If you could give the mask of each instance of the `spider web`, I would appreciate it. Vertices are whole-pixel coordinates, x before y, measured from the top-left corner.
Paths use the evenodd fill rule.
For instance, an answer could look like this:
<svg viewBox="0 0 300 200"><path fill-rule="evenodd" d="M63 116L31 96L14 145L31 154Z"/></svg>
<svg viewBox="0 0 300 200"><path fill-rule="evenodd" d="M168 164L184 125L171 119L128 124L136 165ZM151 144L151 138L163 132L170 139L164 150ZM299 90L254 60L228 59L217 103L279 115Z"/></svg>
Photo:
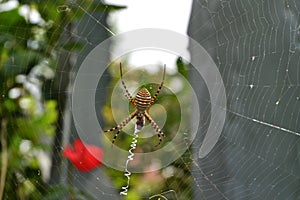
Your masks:
<svg viewBox="0 0 300 200"><path fill-rule="evenodd" d="M299 43L299 5L294 1L275 4L271 2L247 1L243 2L231 1L223 1L218 3L194 1L189 32L190 36L198 41L208 52L218 66L225 85L228 102L226 123L219 141L207 157L199 159L197 153L201 145L210 120L210 101L206 86L200 75L191 68L191 82L195 91L199 94L201 117L200 121L202 125L190 152L195 156L192 160L181 158L187 166L193 165L191 172L195 187L183 189L183 191L193 190L195 199L295 199L299 198L299 129ZM169 190L169 199L176 198L176 191ZM191 59L198 59L194 56L191 49ZM199 25L199 19L204 21ZM175 183L169 182L170 186Z"/></svg>
<svg viewBox="0 0 300 200"><path fill-rule="evenodd" d="M221 136L212 151L204 158L199 159L198 154L211 119L209 92L200 74L191 66L190 71L190 81L198 97L201 114L200 122L201 126L191 148L187 150L194 157L190 158L188 153L179 159L183 162L182 168L189 167L193 183L193 187L182 189L182 193L192 191L195 199L299 199L300 195L300 162L299 158L300 146L300 91L299 87L300 67L299 45L300 35L300 5L296 0L275 2L269 1L200 1L194 0L189 28L189 35L203 46L216 63L222 76L226 91L227 103L226 114L226 121ZM108 177L101 170L85 174L78 172L73 172L76 185L81 188L88 188L89 193L95 198L102 199L119 199L118 189L114 188ZM108 37L114 33L102 20L105 16L97 15L79 6L85 13L85 21L76 26L85 33L64 29L84 44L88 52L98 44L97 37L99 31ZM153 194L152 198L164 196L170 199L178 199L178 191L171 190ZM103 85L97 92L97 96L104 96L112 85ZM97 135L88 134L88 139L96 144L99 139ZM64 88L56 92L63 97L70 92ZM75 126L66 125L66 132L75 132ZM57 8L61 13L65 11L70 5L62 5ZM84 59L85 53L76 55L79 63ZM58 80L63 81L65 69L57 69L62 76ZM102 77L108 82L111 76L106 72ZM191 60L198 59L191 48ZM65 123L69 124L71 120L65 113ZM99 105L104 104L105 99L98 99ZM166 183L171 189L175 182ZM67 174L70 169L64 168L63 173ZM193 119L191 123L195 123L200 119ZM50 91L49 95L53 95L56 91ZM90 23L94 25L87 26L83 23ZM67 110L72 108L67 103ZM94 29L86 29L93 26ZM78 69L74 69L74 75Z"/></svg>
<svg viewBox="0 0 300 200"><path fill-rule="evenodd" d="M189 35L200 43L209 53L217 64L223 79L226 90L227 104L226 110L227 114L225 125L217 144L207 157L194 159L194 167L192 173L196 184L194 194L196 199L299 199L300 195L299 178L299 150L300 144L299 103L299 33L300 5L298 1L283 1L279 2L265 1L199 1L195 0L193 4L193 8L189 30ZM205 83L200 81L201 77L192 72L194 88L198 89L199 98L203 112L201 120L202 128L192 148L192 152L197 152L202 143L202 139L209 123L210 101ZM191 51L191 59L197 59Z"/></svg>

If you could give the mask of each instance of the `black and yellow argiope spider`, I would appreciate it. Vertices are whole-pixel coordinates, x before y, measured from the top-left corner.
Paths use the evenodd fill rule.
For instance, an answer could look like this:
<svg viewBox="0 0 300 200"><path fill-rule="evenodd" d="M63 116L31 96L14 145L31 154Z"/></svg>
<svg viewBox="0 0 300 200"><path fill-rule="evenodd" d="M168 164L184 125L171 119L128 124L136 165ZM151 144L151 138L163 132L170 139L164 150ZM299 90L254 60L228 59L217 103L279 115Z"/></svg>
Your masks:
<svg viewBox="0 0 300 200"><path fill-rule="evenodd" d="M161 83L154 96L152 98L150 92L145 88L140 89L136 95L136 96L133 100L132 96L127 89L122 77L122 66L120 62L120 71L121 81L126 93L124 94L127 98L133 105L133 106L137 109L128 116L122 123L115 127L105 131L103 132L109 132L113 131L117 129L118 130L113 139L112 143L114 143L119 134L123 127L127 125L135 116L137 120L136 123L137 127L138 128L136 129L141 130L145 124L145 118L148 120L157 133L159 140L159 142L157 146L162 142L162 137L164 137L164 133L162 131L148 113L147 111L154 103L154 102L158 95L164 83L165 75L165 70L166 66L164 64L163 79Z"/></svg>

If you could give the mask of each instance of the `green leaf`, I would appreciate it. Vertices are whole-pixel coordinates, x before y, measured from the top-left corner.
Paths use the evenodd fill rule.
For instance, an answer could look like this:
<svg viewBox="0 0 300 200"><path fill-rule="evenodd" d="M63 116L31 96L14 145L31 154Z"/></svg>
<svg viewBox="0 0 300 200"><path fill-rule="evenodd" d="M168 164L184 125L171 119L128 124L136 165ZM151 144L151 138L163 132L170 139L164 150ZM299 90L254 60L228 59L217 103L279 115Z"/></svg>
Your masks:
<svg viewBox="0 0 300 200"><path fill-rule="evenodd" d="M33 66L38 63L41 58L42 60L42 56L40 53L33 51L23 49L19 49L19 50L5 61L3 68L4 69L0 71L6 76L10 77L14 77L19 74L24 73L25 75L29 67Z"/></svg>
<svg viewBox="0 0 300 200"><path fill-rule="evenodd" d="M11 113L16 111L18 107L18 106L13 100L9 99L8 99L4 101L4 109L8 111L8 112L12 112Z"/></svg>
<svg viewBox="0 0 300 200"><path fill-rule="evenodd" d="M18 8L8 11L2 12L0 12L0 19L1 23L0 28L0 32L9 32L10 29L17 24L21 22L25 22L25 21L23 17L19 15Z"/></svg>
<svg viewBox="0 0 300 200"><path fill-rule="evenodd" d="M46 108L47 122L50 123L54 123L56 121L58 114L56 110L57 102L53 100L48 100L50 101L47 101L45 106Z"/></svg>
<svg viewBox="0 0 300 200"><path fill-rule="evenodd" d="M177 68L178 72L184 76L186 78L188 78L188 68L187 66L183 61L181 57L179 57L176 62L177 66Z"/></svg>

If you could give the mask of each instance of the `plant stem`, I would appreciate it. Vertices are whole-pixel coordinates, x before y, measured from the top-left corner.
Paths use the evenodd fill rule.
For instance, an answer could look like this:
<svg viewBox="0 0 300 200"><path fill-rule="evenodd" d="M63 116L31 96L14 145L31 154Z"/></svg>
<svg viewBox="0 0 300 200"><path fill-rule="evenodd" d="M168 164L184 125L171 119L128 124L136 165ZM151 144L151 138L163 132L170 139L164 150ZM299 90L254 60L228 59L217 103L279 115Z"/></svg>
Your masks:
<svg viewBox="0 0 300 200"><path fill-rule="evenodd" d="M73 165L68 161L69 162L68 165L69 165L68 168L67 178L68 182L69 194L69 198L70 200L74 200L76 198L74 198L73 183Z"/></svg>
<svg viewBox="0 0 300 200"><path fill-rule="evenodd" d="M2 119L1 122L1 138L0 140L2 149L1 154L1 164L2 162L1 170L0 187L0 199L2 199L4 191L5 184L7 171L8 158L7 147L7 123L6 119Z"/></svg>

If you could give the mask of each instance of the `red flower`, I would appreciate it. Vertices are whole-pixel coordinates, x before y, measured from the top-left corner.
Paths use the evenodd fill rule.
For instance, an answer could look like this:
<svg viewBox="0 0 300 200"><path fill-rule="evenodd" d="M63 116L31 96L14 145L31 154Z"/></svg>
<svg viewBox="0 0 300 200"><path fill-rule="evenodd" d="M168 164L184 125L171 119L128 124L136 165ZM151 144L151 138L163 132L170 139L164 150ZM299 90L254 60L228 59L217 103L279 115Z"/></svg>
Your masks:
<svg viewBox="0 0 300 200"><path fill-rule="evenodd" d="M98 166L102 165L103 152L102 149L96 146L83 143L80 139L75 139L74 144L74 146L69 146L63 150L63 155L69 159L78 170L85 172L89 171L97 167Z"/></svg>

